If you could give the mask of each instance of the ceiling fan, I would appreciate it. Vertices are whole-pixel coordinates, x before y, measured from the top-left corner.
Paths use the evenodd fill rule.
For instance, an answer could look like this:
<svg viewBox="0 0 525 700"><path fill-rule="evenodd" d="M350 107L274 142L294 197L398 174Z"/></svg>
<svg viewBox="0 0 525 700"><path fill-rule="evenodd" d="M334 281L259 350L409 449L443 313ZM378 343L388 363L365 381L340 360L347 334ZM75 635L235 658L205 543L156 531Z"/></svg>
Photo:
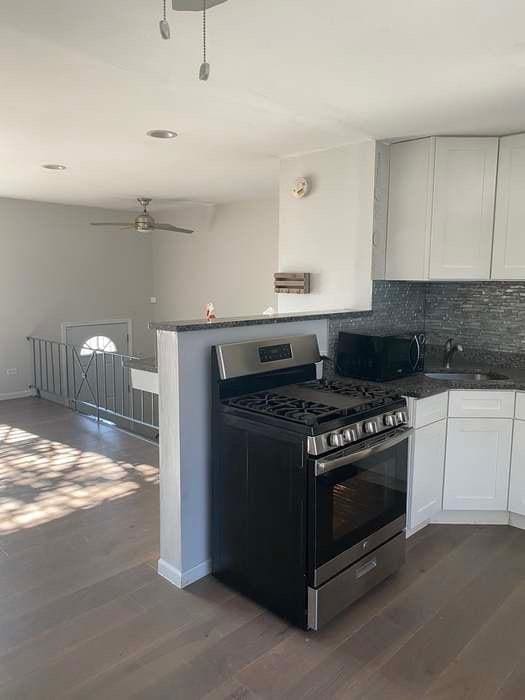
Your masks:
<svg viewBox="0 0 525 700"><path fill-rule="evenodd" d="M147 232L155 230L160 230L171 231L179 233L190 234L194 233L193 230L177 227L170 224L165 224L157 223L153 217L148 212L148 207L152 200L149 198L140 197L136 200L143 209L143 213L137 216L133 222L120 223L114 222L92 222L91 226L117 226L128 229L133 229L138 232Z"/></svg>

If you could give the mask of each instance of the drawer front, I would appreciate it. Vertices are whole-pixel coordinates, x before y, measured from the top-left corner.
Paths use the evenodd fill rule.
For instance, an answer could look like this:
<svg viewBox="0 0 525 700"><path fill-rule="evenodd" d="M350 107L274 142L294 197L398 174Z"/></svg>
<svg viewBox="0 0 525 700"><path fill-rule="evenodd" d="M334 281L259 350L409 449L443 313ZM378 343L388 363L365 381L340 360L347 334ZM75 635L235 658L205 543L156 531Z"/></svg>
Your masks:
<svg viewBox="0 0 525 700"><path fill-rule="evenodd" d="M515 417L521 420L525 420L525 392L517 392L516 394Z"/></svg>
<svg viewBox="0 0 525 700"><path fill-rule="evenodd" d="M415 400L414 403L412 425L417 429L446 418L448 407L448 391L440 394L426 398Z"/></svg>
<svg viewBox="0 0 525 700"><path fill-rule="evenodd" d="M515 392L511 391L461 390L451 390L449 396L449 409L448 413L449 417L460 418L514 418Z"/></svg>
<svg viewBox="0 0 525 700"><path fill-rule="evenodd" d="M344 609L402 566L405 560L405 550L406 536L404 531L353 565L349 567L319 588L308 588L308 625L310 629L318 630Z"/></svg>

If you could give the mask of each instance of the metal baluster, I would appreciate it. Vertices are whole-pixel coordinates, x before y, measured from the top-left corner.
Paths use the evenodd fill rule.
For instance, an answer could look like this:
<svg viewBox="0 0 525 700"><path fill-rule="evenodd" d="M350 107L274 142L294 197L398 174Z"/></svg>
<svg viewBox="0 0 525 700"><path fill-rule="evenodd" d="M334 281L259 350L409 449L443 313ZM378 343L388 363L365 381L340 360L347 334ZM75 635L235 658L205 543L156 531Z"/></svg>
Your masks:
<svg viewBox="0 0 525 700"><path fill-rule="evenodd" d="M120 355L122 373L121 371L122 387L121 386L122 399L122 416L125 417L126 413L124 409L124 404L125 382L125 376L124 365L122 357L122 355Z"/></svg>
<svg viewBox="0 0 525 700"><path fill-rule="evenodd" d="M142 389L140 393L141 413L141 422L144 423L144 392Z"/></svg>
<svg viewBox="0 0 525 700"><path fill-rule="evenodd" d="M61 398L63 396L62 375L62 348L61 344L57 344L58 346L58 359L59 381L59 390Z"/></svg>
<svg viewBox="0 0 525 700"><path fill-rule="evenodd" d="M42 358L42 349L41 344L42 340L38 339L39 349L39 365L40 383L39 390L43 390L43 379Z"/></svg>
<svg viewBox="0 0 525 700"><path fill-rule="evenodd" d="M48 354L48 342L46 339L44 342L45 357L46 379L46 392L49 393L49 375Z"/></svg>
<svg viewBox="0 0 525 700"><path fill-rule="evenodd" d="M69 374L69 369L68 350L68 346L64 344L65 352L65 361L66 383L66 397L69 404L70 401L70 397Z"/></svg>
<svg viewBox="0 0 525 700"><path fill-rule="evenodd" d="M103 358L103 370L104 392L104 407L107 411L108 406L107 393L107 381L106 360L106 353L104 352L102 356Z"/></svg>
<svg viewBox="0 0 525 700"><path fill-rule="evenodd" d="M73 392L73 399L74 409L77 410L77 400L76 379L75 356L74 352L74 348L75 347L71 346L71 362L72 366Z"/></svg>
<svg viewBox="0 0 525 700"><path fill-rule="evenodd" d="M50 344L51 354L51 366L52 374L53 390L53 394L56 394L55 377L55 372L54 351L54 344L52 340Z"/></svg>
<svg viewBox="0 0 525 700"><path fill-rule="evenodd" d="M113 354L112 357L113 382L113 409L116 414L117 412L117 396L116 383L115 362L115 354Z"/></svg>
<svg viewBox="0 0 525 700"><path fill-rule="evenodd" d="M32 347L33 361L33 374L34 388L38 394L39 391L37 385L36 363L36 356L35 339L31 338Z"/></svg>
<svg viewBox="0 0 525 700"><path fill-rule="evenodd" d="M95 391L96 397L96 410L97 422L101 421L100 420L100 410L99 387L99 383L98 362L99 352L96 350L94 351L95 355L95 371L96 393Z"/></svg>

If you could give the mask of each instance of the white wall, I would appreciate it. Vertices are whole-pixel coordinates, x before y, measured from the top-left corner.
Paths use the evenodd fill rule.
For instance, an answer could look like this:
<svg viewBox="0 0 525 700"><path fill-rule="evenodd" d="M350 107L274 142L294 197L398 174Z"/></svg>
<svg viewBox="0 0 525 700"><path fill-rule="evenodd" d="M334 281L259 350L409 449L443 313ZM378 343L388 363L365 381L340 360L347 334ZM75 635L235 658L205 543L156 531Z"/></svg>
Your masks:
<svg viewBox="0 0 525 700"><path fill-rule="evenodd" d="M279 312L343 309L369 309L371 305L371 275L375 154L375 142L367 141L334 149L310 153L281 161L280 185L279 272L310 272L312 276L312 289L309 295L279 295ZM302 200L294 199L289 192L298 176L310 177L313 187L311 193Z"/></svg>
<svg viewBox="0 0 525 700"><path fill-rule="evenodd" d="M186 227L195 227L195 233L190 236L157 230L153 235L154 284L157 301L155 319L160 320L202 318L205 305L211 301L215 304L217 316L259 315L268 305L277 306L273 288L273 274L277 269L278 229L278 205L277 198L221 205L210 208L183 208L170 212L155 212L156 219Z"/></svg>
<svg viewBox="0 0 525 700"><path fill-rule="evenodd" d="M129 213L90 208L0 198L0 398L24 392L31 381L30 348L25 336L32 335L60 339L60 324L64 321L86 321L116 318L132 318L134 351L152 353L154 334L146 328L152 314L149 296L153 294L151 236L115 228L91 227L90 221L121 221L129 218ZM6 369L18 368L17 376L7 376Z"/></svg>

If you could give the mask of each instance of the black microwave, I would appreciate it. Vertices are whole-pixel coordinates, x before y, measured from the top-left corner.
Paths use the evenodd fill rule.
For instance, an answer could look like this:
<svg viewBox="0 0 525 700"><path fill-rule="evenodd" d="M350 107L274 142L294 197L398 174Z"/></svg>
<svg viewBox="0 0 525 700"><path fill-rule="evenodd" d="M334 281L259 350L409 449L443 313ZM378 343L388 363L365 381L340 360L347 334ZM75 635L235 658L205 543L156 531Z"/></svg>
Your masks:
<svg viewBox="0 0 525 700"><path fill-rule="evenodd" d="M374 381L387 381L421 372L424 368L425 344L426 340L424 332L404 334L387 334L379 332L356 333L340 332L338 341L337 358L337 371L341 376L358 378Z"/></svg>

